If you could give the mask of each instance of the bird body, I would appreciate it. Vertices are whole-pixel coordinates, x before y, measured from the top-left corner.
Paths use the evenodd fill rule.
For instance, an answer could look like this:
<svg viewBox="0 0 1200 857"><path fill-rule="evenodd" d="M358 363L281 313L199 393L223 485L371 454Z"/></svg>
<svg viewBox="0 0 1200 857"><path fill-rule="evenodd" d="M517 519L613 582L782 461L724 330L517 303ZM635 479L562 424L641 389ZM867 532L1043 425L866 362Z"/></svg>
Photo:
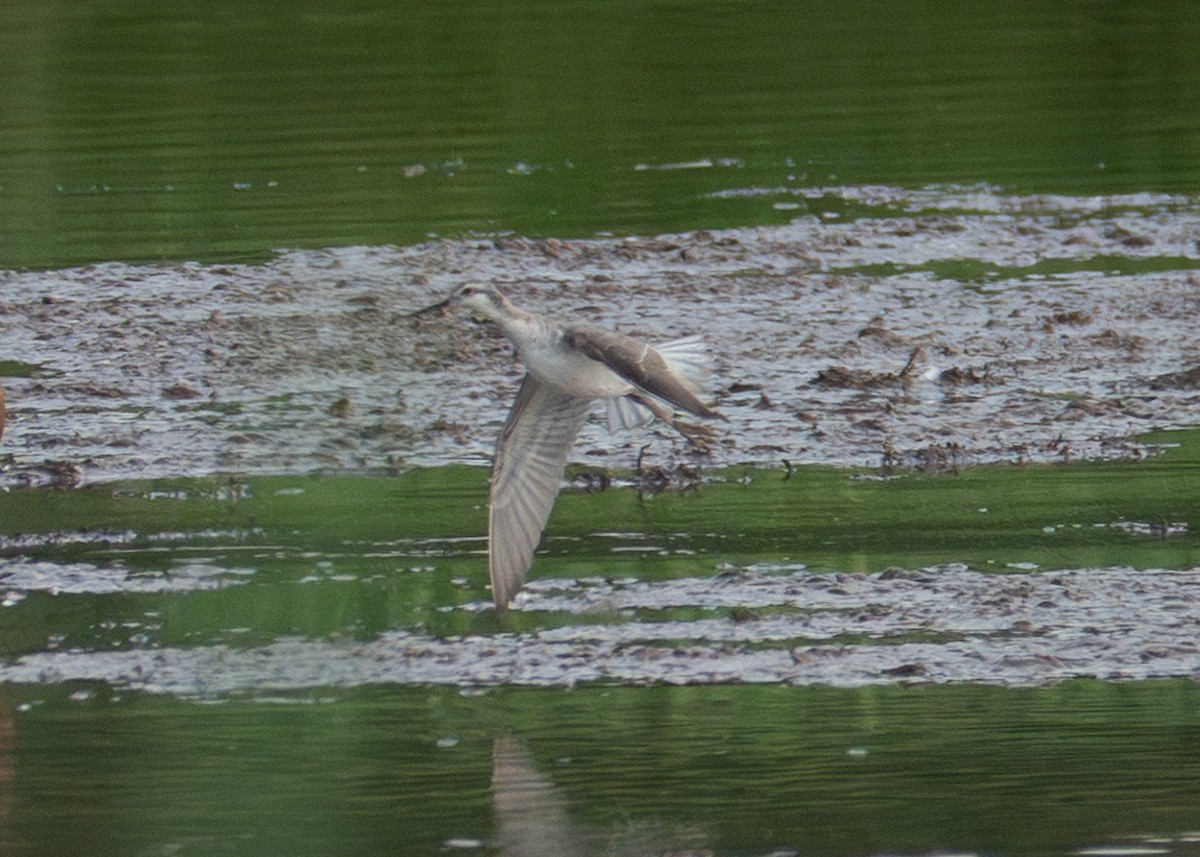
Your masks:
<svg viewBox="0 0 1200 857"><path fill-rule="evenodd" d="M607 401L610 429L640 425L657 416L683 431L664 402L702 417L721 418L698 398L699 382L708 375L708 355L701 340L692 336L656 348L628 336L588 326L561 325L546 317L521 310L494 288L468 283L445 300L417 314L458 304L497 324L514 346L527 372L497 442L489 493L489 571L496 610L504 610L521 585L557 495L565 462L592 403L599 399Z"/></svg>
<svg viewBox="0 0 1200 857"><path fill-rule="evenodd" d="M542 317L499 325L515 347L527 372L540 382L556 388L575 397L591 399L617 397L633 392L633 386L606 366L569 346L567 332Z"/></svg>

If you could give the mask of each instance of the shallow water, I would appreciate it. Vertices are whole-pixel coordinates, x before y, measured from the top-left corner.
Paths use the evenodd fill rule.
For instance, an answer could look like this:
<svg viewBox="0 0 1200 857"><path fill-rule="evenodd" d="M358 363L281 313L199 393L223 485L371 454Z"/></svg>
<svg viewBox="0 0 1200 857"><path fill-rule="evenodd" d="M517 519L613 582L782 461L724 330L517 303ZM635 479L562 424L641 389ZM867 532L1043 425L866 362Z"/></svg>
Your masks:
<svg viewBox="0 0 1200 857"><path fill-rule="evenodd" d="M24 488L0 495L0 626L9 660L0 666L0 679L21 684L84 682L187 697L377 685L536 686L750 683L850 686L880 683L1046 685L1077 677L1112 679L1200 676L1194 621L1200 594L1200 549L1191 519L1197 504L1197 434L1178 430L1142 439L1159 453L1145 460L1066 465L996 465L938 474L813 467L718 471L682 490L630 481L604 490L569 488L559 500L529 582L507 617L494 616L484 574L486 473L477 468L417 469L396 477L328 476L114 483L66 492Z"/></svg>
<svg viewBox="0 0 1200 857"><path fill-rule="evenodd" d="M936 688L594 688L570 693L502 690L482 694L430 688L349 690L331 686L293 694L262 693L210 705L92 685L9 689L2 708L0 840L10 854L258 854L495 853L527 855L663 854L1160 854L1190 857L1200 851L1200 759L1196 751L1200 697L1190 681L1137 686L1076 682L1051 689L1018 691L959 686Z"/></svg>
<svg viewBox="0 0 1200 857"><path fill-rule="evenodd" d="M503 622L491 614L481 555L485 474L478 468L417 469L396 477L306 476L106 483L68 491L23 488L0 495L0 642L0 839L7 853L291 853L716 854L1197 854L1200 710L1195 622L1200 552L1190 520L1197 503L1193 431L1144 437L1143 448L1164 450L1142 461L988 467L936 474L809 467L735 471L681 493L620 488L562 496L530 585Z"/></svg>
<svg viewBox="0 0 1200 857"><path fill-rule="evenodd" d="M1200 855L1197 444L1196 344L1200 17L1194 3L843 4L650 2L298 5L124 1L101 4L8 4L0 12L0 375L11 409L0 462L0 843L7 854L247 854L1182 855ZM502 621L489 610L482 547L487 456L518 376L507 347L461 318L412 323L402 315L470 277L499 282L525 305L664 339L701 330L718 346L712 394L730 422L705 454L656 429L619 438L587 425L527 591Z"/></svg>

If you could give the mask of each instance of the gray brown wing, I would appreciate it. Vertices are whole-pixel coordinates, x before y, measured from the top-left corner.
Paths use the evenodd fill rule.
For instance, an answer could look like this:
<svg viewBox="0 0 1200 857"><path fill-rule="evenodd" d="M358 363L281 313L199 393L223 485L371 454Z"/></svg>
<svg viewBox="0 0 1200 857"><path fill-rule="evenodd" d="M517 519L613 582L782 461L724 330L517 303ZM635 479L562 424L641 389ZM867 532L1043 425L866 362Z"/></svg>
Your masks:
<svg viewBox="0 0 1200 857"><path fill-rule="evenodd" d="M589 400L566 395L526 375L498 440L492 472L489 503L489 571L496 608L503 611L523 581L558 493L564 466L590 404Z"/></svg>
<svg viewBox="0 0 1200 857"><path fill-rule="evenodd" d="M641 389L695 415L716 418L721 417L697 398L690 385L676 374L659 352L647 344L628 336L598 329L580 327L567 330L564 338L568 346L603 364Z"/></svg>

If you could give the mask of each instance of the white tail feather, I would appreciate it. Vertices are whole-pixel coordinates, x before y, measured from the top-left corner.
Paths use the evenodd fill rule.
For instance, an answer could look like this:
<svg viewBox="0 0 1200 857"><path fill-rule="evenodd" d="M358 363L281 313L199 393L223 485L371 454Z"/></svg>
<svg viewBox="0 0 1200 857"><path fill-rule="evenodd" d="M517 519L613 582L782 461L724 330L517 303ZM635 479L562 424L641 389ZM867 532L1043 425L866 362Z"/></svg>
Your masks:
<svg viewBox="0 0 1200 857"><path fill-rule="evenodd" d="M662 356L676 376L695 393L700 392L702 385L712 374L712 356L708 344L699 336L694 335L655 345L654 349ZM607 428L611 434L621 429L629 429L645 425L654 419L654 411L626 396L605 399Z"/></svg>
<svg viewBox="0 0 1200 857"><path fill-rule="evenodd" d="M606 415L608 431L611 435L620 429L628 429L648 424L653 418L653 414L650 409L624 396L605 399L607 411Z"/></svg>
<svg viewBox="0 0 1200 857"><path fill-rule="evenodd" d="M679 377L691 387L693 392L698 392L702 383L712 375L712 355L708 344L699 336L693 335L654 346Z"/></svg>

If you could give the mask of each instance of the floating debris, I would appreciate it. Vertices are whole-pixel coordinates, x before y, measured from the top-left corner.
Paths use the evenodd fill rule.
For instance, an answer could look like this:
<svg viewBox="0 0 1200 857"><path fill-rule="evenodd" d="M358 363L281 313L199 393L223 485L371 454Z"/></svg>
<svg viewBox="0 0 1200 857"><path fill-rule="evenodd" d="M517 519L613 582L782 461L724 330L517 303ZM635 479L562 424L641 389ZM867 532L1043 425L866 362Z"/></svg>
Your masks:
<svg viewBox="0 0 1200 857"><path fill-rule="evenodd" d="M388 631L367 642L281 637L256 647L214 644L183 647L144 645L110 650L47 650L0 663L0 681L20 683L95 681L152 692L204 697L241 693L375 685L449 685L472 689L504 685L569 687L582 683L634 685L673 684L776 683L849 687L877 684L967 682L1015 687L1046 685L1083 676L1107 680L1200 676L1200 645L1187 618L1200 603L1200 568L1180 571L1097 568L995 574L953 565L861 575L817 575L796 567L756 565L709 578L660 581L536 580L515 599L514 611L591 615L620 613L631 620L618 624L578 624L538 630L440 638L413 631ZM228 582L224 574L144 578L150 587ZM104 570L81 566L76 575L85 591L96 592ZM680 608L708 618L672 619ZM449 750L456 736L438 738L438 746ZM117 592L132 579L117 575ZM482 602L466 609L488 609Z"/></svg>
<svg viewBox="0 0 1200 857"><path fill-rule="evenodd" d="M798 461L858 466L920 466L933 440L954 450L951 468L994 462L1135 457L1145 449L1127 437L1161 426L1200 425L1194 329L1200 202L1179 195L1137 194L1104 197L1018 196L988 187L909 189L873 187L746 188L727 195L778 194L792 200L840 201L863 212L834 222L803 214L787 225L641 238L533 239L505 236L438 241L411 247L359 247L285 252L261 265L101 264L60 271L4 271L0 335L10 352L42 370L4 377L10 404L0 485L59 485L122 478L406 467L468 462L483 465L519 380L509 349L497 335L450 326L397 324L399 317L471 278L517 287L524 305L662 341L703 327L721 347L729 429L709 450L709 467ZM585 425L573 459L595 468L630 469L637 453L614 446L599 418ZM687 459L664 432L647 454L646 469ZM739 166L735 160L705 159L643 168L687 170ZM453 162L405 167L406 173L452 172L463 165ZM446 366L470 367L451 385L441 383ZM1110 271L1096 271L1097 259L1129 260ZM444 413L463 414L460 425L437 424Z"/></svg>

